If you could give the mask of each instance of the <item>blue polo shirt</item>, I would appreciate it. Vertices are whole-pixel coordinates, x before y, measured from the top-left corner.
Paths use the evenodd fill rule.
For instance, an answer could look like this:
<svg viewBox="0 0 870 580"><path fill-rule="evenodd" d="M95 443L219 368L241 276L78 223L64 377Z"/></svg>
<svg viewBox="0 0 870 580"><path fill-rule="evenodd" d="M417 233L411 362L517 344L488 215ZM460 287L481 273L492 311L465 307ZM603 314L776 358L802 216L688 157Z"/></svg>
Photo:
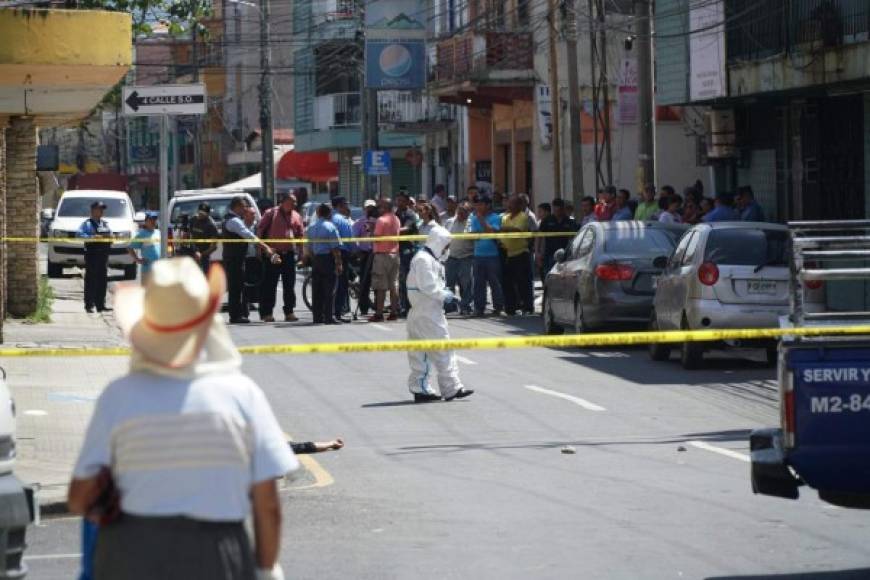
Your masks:
<svg viewBox="0 0 870 580"><path fill-rule="evenodd" d="M737 211L726 206L717 206L703 217L703 222L740 221L740 216Z"/></svg>
<svg viewBox="0 0 870 580"><path fill-rule="evenodd" d="M493 239L483 239L474 241L474 257L499 257L499 252L497 242ZM486 221L494 231L501 231L501 216L491 211L486 217ZM470 217L470 224L469 231L473 233L484 233L485 231L476 214Z"/></svg>
<svg viewBox="0 0 870 580"><path fill-rule="evenodd" d="M311 243L311 250L314 255L324 255L329 254L335 249L341 249L341 238L338 230L334 224L330 221L318 218L316 222L308 227L307 234L307 240L318 240Z"/></svg>
<svg viewBox="0 0 870 580"><path fill-rule="evenodd" d="M347 217L334 211L331 218L332 223L336 228L341 239L349 239L353 238L352 223ZM349 252L351 249L349 243L344 243L344 242L339 245L342 252Z"/></svg>

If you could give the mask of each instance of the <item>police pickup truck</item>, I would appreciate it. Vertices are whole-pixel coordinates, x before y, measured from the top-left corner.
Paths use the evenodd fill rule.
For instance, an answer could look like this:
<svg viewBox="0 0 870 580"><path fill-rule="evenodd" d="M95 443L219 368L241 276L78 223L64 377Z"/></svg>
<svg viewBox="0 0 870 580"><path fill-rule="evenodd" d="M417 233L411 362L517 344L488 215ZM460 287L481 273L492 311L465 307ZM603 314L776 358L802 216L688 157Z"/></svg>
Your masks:
<svg viewBox="0 0 870 580"><path fill-rule="evenodd" d="M755 493L793 499L798 499L800 485L816 489L821 500L843 507L870 509L870 336L864 335L843 336L825 335L810 337L785 336L780 344L778 356L778 376L781 412L780 428L754 430L750 436L752 489ZM870 221L802 222L789 224L791 241L791 313L782 325L798 327L841 325L870 325L870 296L864 286L870 278ZM817 289L821 283L825 285L826 305L821 311L807 312L804 306L804 289Z"/></svg>

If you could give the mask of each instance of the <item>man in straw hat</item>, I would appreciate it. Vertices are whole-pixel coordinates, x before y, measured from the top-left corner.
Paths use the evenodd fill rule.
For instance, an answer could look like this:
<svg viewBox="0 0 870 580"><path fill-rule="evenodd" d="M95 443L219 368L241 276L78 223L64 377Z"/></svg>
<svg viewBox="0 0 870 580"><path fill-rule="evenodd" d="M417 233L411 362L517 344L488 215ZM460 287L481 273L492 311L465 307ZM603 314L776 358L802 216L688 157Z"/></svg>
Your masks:
<svg viewBox="0 0 870 580"><path fill-rule="evenodd" d="M241 359L218 312L227 283L221 266L213 265L207 279L193 259L184 257L156 262L144 286L129 285L118 288L115 300L117 319L132 347L130 373L108 385L98 400L73 475L68 498L71 512L85 515L97 509L107 512L103 499L111 481L118 493L120 514L113 522L101 521L94 562L95 578L116 580L151 579L282 579L277 559L280 546L281 510L276 481L299 466L260 388L240 371ZM256 545L252 549L243 522L252 514Z"/></svg>

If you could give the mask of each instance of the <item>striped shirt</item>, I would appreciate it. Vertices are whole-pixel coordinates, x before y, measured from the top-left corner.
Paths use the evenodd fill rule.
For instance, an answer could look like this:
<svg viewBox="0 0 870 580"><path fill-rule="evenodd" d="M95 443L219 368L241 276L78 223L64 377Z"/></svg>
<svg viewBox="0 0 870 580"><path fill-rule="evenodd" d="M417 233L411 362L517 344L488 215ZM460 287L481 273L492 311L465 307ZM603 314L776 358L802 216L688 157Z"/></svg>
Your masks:
<svg viewBox="0 0 870 580"><path fill-rule="evenodd" d="M73 476L82 480L95 476L102 467L110 467L121 495L121 507L125 513L142 516L182 516L205 521L242 521L250 512L250 488L255 483L278 478L297 468L298 464L262 392L256 384L240 373L218 374L189 379L172 378L140 372L123 377L108 385L98 401Z"/></svg>

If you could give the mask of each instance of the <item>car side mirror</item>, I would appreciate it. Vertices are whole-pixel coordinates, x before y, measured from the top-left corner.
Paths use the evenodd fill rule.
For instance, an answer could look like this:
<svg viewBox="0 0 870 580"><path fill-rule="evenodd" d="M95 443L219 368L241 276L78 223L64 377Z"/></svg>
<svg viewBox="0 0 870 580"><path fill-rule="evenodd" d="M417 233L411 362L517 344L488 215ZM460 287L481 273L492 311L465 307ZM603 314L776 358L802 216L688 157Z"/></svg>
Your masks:
<svg viewBox="0 0 870 580"><path fill-rule="evenodd" d="M652 264L654 268L664 270L668 265L669 260L667 256L659 256L653 260Z"/></svg>
<svg viewBox="0 0 870 580"><path fill-rule="evenodd" d="M146 217L146 213L141 211L134 213L134 221L137 223L141 223L145 221Z"/></svg>
<svg viewBox="0 0 870 580"><path fill-rule="evenodd" d="M559 249L554 253L554 258L555 262L560 263L564 262L566 259L566 251L563 249Z"/></svg>
<svg viewBox="0 0 870 580"><path fill-rule="evenodd" d="M41 215L44 220L49 221L54 219L55 211L53 208L42 209Z"/></svg>

